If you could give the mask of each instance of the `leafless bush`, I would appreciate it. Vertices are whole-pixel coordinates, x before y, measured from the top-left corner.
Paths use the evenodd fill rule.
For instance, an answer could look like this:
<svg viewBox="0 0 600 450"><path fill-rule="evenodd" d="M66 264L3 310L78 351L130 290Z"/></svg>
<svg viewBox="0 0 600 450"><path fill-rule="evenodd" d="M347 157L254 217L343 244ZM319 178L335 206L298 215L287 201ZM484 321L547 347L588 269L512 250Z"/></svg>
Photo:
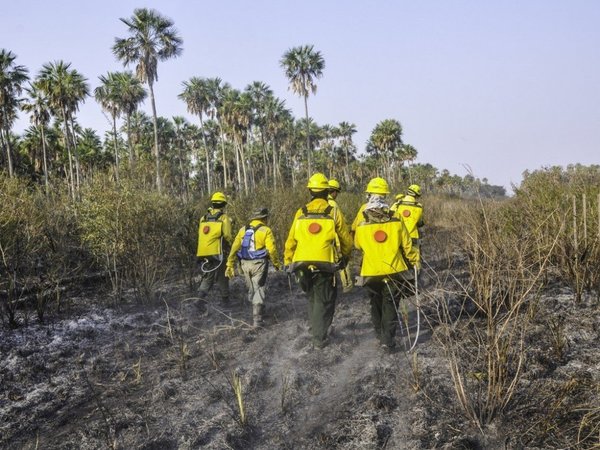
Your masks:
<svg viewBox="0 0 600 450"><path fill-rule="evenodd" d="M435 335L445 350L457 399L467 417L475 422L481 429L509 407L521 378L525 356L524 343L530 324L530 315L524 313L539 290L541 277L548 260L549 254L540 255L535 237L527 237L511 232L503 214L503 206L492 204L482 205L479 209L466 212L461 216L462 226L459 233L463 238L463 247L467 255L469 274L466 283L456 279L457 289L455 297L464 299L464 307L469 306L470 311L461 313L463 319L457 321L447 302L441 301L436 305L438 314L437 321L442 324Z"/></svg>

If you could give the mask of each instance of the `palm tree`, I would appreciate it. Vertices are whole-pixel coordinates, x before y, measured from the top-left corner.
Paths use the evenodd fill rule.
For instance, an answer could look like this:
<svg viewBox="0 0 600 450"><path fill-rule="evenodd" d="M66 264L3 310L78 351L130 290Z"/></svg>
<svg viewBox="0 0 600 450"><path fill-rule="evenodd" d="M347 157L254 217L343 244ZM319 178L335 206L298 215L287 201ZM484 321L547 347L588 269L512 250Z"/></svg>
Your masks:
<svg viewBox="0 0 600 450"><path fill-rule="evenodd" d="M154 153L156 168L156 185L159 192L162 188L160 173L160 157L158 141L158 132L157 117L153 85L158 79L157 69L158 61L164 61L180 55L182 51L182 41L174 27L173 21L163 16L153 9L139 8L134 10L133 16L128 19L122 18L120 19L128 28L130 34L129 38L115 38L115 44L112 50L116 57L123 62L125 66L136 63L136 76L143 83L147 83L149 88L153 115L154 135Z"/></svg>
<svg viewBox="0 0 600 450"><path fill-rule="evenodd" d="M117 100L121 112L125 114L126 120L127 141L129 153L129 162L130 168L133 168L135 159L131 135L131 117L136 112L138 107L147 97L147 93L140 81L134 77L132 72L127 71L123 72L115 72L114 76L117 87L118 96Z"/></svg>
<svg viewBox="0 0 600 450"><path fill-rule="evenodd" d="M412 184L413 182L411 168L411 164L417 157L418 153L415 147L409 144L404 144L400 151L400 156L402 163L407 162L408 168L409 179L409 183Z"/></svg>
<svg viewBox="0 0 600 450"><path fill-rule="evenodd" d="M324 59L320 52L315 50L313 45L306 45L289 49L283 56L280 63L290 84L289 88L298 95L304 97L305 115L305 122L307 127L309 126L307 100L310 93L316 94L317 86L314 79L322 77L325 64ZM311 163L310 134L307 128L306 135L308 173L312 173Z"/></svg>
<svg viewBox="0 0 600 450"><path fill-rule="evenodd" d="M356 125L352 123L350 123L343 121L338 126L338 130L341 141L341 146L344 152L345 158L345 172L344 170L345 180L346 184L349 184L350 180L349 175L349 154L355 150L355 146L352 140L352 136L357 132Z"/></svg>
<svg viewBox="0 0 600 450"><path fill-rule="evenodd" d="M277 177L281 178L281 173L279 167L278 148L278 144L282 139L282 134L288 124L292 119L291 113L289 109L285 108L285 102L271 95L266 99L263 112L264 114L264 121L265 133L268 140L271 144L272 163L273 189L277 188Z"/></svg>
<svg viewBox="0 0 600 450"><path fill-rule="evenodd" d="M75 70L70 70L71 63L58 62L44 64L38 76L36 81L48 99L51 110L54 116L59 117L63 125L64 141L68 154L69 170L72 195L75 196L75 186L79 184L79 160L77 152L74 127L74 113L78 110L79 105L89 94L89 89L86 78ZM77 184L73 173L72 156L74 156L76 168ZM69 124L72 131L70 135ZM72 151L71 142L74 146Z"/></svg>
<svg viewBox="0 0 600 450"><path fill-rule="evenodd" d="M268 160L267 147L265 137L265 129L266 125L265 120L265 110L267 103L273 96L273 92L268 85L263 82L255 81L246 86L245 91L251 101L251 105L253 120L251 125L260 135L260 139L263 163L263 167L267 168Z"/></svg>
<svg viewBox="0 0 600 450"><path fill-rule="evenodd" d="M43 154L43 167L46 195L48 195L49 191L48 161L46 135L45 130L50 119L51 114L48 103L47 97L38 82L34 83L26 90L29 97L22 106L23 110L30 114L30 121L39 131Z"/></svg>
<svg viewBox="0 0 600 450"><path fill-rule="evenodd" d="M112 123L114 159L115 163L115 179L118 184L119 181L119 160L117 138L117 134L116 119L121 115L121 104L119 100L120 96L119 88L120 86L115 72L108 72L106 76L102 75L99 78L102 84L94 90L95 99L106 112L110 115Z"/></svg>
<svg viewBox="0 0 600 450"><path fill-rule="evenodd" d="M401 149L403 144L402 139L402 128L399 121L392 119L387 119L378 123L373 130L370 139L368 149L370 148L375 154L377 162L379 163L379 157L383 155L384 161L383 165L389 179L394 172L392 166L395 161L394 157L399 149ZM377 174L380 175L380 168L378 163ZM392 178L392 184L395 179L395 174Z"/></svg>
<svg viewBox="0 0 600 450"><path fill-rule="evenodd" d="M21 101L18 97L22 94L22 85L28 80L27 69L23 66L15 64L16 55L9 51L2 49L0 51L0 142L3 142L6 152L9 177L13 177L13 166L11 152L11 147L10 130L16 118L18 108Z"/></svg>
<svg viewBox="0 0 600 450"><path fill-rule="evenodd" d="M214 103L211 97L210 86L210 82L207 78L192 77L189 81L183 82L184 90L177 97L186 103L188 112L198 115L200 123L200 127L204 128L203 115L209 113ZM207 188L210 193L211 189L211 161L209 148L208 148L205 134L201 133L205 150L206 172Z"/></svg>

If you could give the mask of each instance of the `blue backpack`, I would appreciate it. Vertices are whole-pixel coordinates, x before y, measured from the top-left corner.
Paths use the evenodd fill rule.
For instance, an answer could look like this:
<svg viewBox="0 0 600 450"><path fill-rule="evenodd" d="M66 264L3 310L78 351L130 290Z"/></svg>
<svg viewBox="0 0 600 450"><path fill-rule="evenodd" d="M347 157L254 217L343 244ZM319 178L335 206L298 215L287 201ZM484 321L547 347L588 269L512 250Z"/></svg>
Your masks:
<svg viewBox="0 0 600 450"><path fill-rule="evenodd" d="M247 225L242 241L241 248L237 253L238 259L249 260L253 260L266 258L268 254L267 248L257 250L255 246L255 233L262 225L255 227Z"/></svg>

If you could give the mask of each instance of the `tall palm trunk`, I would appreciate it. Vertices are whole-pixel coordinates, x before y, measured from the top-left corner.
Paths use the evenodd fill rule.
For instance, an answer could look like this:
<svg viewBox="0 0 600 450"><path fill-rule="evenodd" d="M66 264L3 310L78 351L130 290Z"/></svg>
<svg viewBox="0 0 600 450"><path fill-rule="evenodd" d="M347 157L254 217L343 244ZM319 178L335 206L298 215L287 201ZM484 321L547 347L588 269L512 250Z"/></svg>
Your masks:
<svg viewBox="0 0 600 450"><path fill-rule="evenodd" d="M206 168L206 172L207 188L208 192L212 192L211 185L211 175L210 160L209 151L204 131L204 127L203 123L202 114L200 114L199 117L203 142L205 150Z"/></svg>
<svg viewBox="0 0 600 450"><path fill-rule="evenodd" d="M45 190L47 196L49 193L49 183L48 174L47 155L47 151L45 134L44 125L41 125L40 128L41 139L42 143L43 161L44 178L45 184Z"/></svg>
<svg viewBox="0 0 600 450"><path fill-rule="evenodd" d="M112 113L113 125L113 143L115 158L115 179L118 184L119 182L119 162L118 149L117 138L116 119L116 115Z"/></svg>
<svg viewBox="0 0 600 450"><path fill-rule="evenodd" d="M277 159L276 146L273 142L272 147L272 169L273 185L273 189L276 190L277 186Z"/></svg>
<svg viewBox="0 0 600 450"><path fill-rule="evenodd" d="M345 170L344 177L346 185L350 184L349 183L349 160L348 149L348 145L346 145L344 146L345 150Z"/></svg>
<svg viewBox="0 0 600 450"><path fill-rule="evenodd" d="M242 182L241 178L240 161L240 157L241 153L240 146L237 142L237 140L234 135L233 141L235 152L236 175L237 176L236 181L237 179L237 190L239 190L241 186Z"/></svg>
<svg viewBox="0 0 600 450"><path fill-rule="evenodd" d="M304 97L305 114L306 124L306 134L307 156L307 178L312 173L311 160L310 135L310 131L308 111L307 100L308 96L306 94Z"/></svg>
<svg viewBox="0 0 600 450"><path fill-rule="evenodd" d="M227 184L228 179L228 173L226 161L225 142L225 135L223 131L222 125L219 120L219 125L221 141L222 158L223 172L223 187L227 189L228 183Z"/></svg>
<svg viewBox="0 0 600 450"><path fill-rule="evenodd" d="M127 136L128 143L129 157L129 163L130 169L131 171L134 167L134 154L132 142L131 137L131 114L127 112L126 116Z"/></svg>
<svg viewBox="0 0 600 450"><path fill-rule="evenodd" d="M249 190L248 181L246 160L244 143L241 137L240 139L240 148L241 154L240 152L241 159L242 169L244 184L244 190L245 194L248 194Z"/></svg>
<svg viewBox="0 0 600 450"><path fill-rule="evenodd" d="M75 200L75 188L73 168L72 154L69 139L67 116L65 109L63 105L62 110L63 125L64 131L63 129L64 136L65 146L67 150L68 160L68 166L69 184L71 192L72 199Z"/></svg>
<svg viewBox="0 0 600 450"><path fill-rule="evenodd" d="M153 88L153 84L148 80L148 84L150 92L151 102L153 117L154 144L155 167L156 173L156 186L159 193L163 192L162 191L162 182L160 174L160 159L158 139L158 133L157 116L155 102L155 98Z"/></svg>
<svg viewBox="0 0 600 450"><path fill-rule="evenodd" d="M11 153L10 136L8 130L4 130L0 129L0 141L4 141L7 157L7 162L10 179L14 176L14 172L12 158Z"/></svg>
<svg viewBox="0 0 600 450"><path fill-rule="evenodd" d="M78 146L77 139L75 131L75 126L73 118L70 114L69 116L71 127L71 133L73 148L73 154L75 162L76 186L78 192L80 187L81 181L81 170L78 151Z"/></svg>

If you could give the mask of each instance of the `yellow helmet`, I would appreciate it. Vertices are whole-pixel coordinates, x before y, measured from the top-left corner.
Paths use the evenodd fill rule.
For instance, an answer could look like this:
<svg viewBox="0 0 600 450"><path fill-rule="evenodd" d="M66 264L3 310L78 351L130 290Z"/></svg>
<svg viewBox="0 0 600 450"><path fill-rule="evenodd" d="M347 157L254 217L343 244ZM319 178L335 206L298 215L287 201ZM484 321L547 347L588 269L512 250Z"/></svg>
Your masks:
<svg viewBox="0 0 600 450"><path fill-rule="evenodd" d="M317 192L322 191L329 188L328 179L324 174L320 173L314 173L310 178L308 182L307 187L311 190Z"/></svg>
<svg viewBox="0 0 600 450"><path fill-rule="evenodd" d="M339 181L335 179L331 178L328 182L329 189L332 190L341 191L341 189Z"/></svg>
<svg viewBox="0 0 600 450"><path fill-rule="evenodd" d="M370 180L368 184L365 193L375 194L386 195L390 193L388 183L382 177L377 177Z"/></svg>
<svg viewBox="0 0 600 450"><path fill-rule="evenodd" d="M404 198L404 194L400 193L401 194L397 194L395 197L396 200L400 200Z"/></svg>
<svg viewBox="0 0 600 450"><path fill-rule="evenodd" d="M227 198L225 194L221 192L215 192L211 197L210 201L213 202L222 202L226 203L227 202Z"/></svg>
<svg viewBox="0 0 600 450"><path fill-rule="evenodd" d="M421 195L421 190L420 186L416 184L413 184L408 187L407 192L408 195L419 196Z"/></svg>

